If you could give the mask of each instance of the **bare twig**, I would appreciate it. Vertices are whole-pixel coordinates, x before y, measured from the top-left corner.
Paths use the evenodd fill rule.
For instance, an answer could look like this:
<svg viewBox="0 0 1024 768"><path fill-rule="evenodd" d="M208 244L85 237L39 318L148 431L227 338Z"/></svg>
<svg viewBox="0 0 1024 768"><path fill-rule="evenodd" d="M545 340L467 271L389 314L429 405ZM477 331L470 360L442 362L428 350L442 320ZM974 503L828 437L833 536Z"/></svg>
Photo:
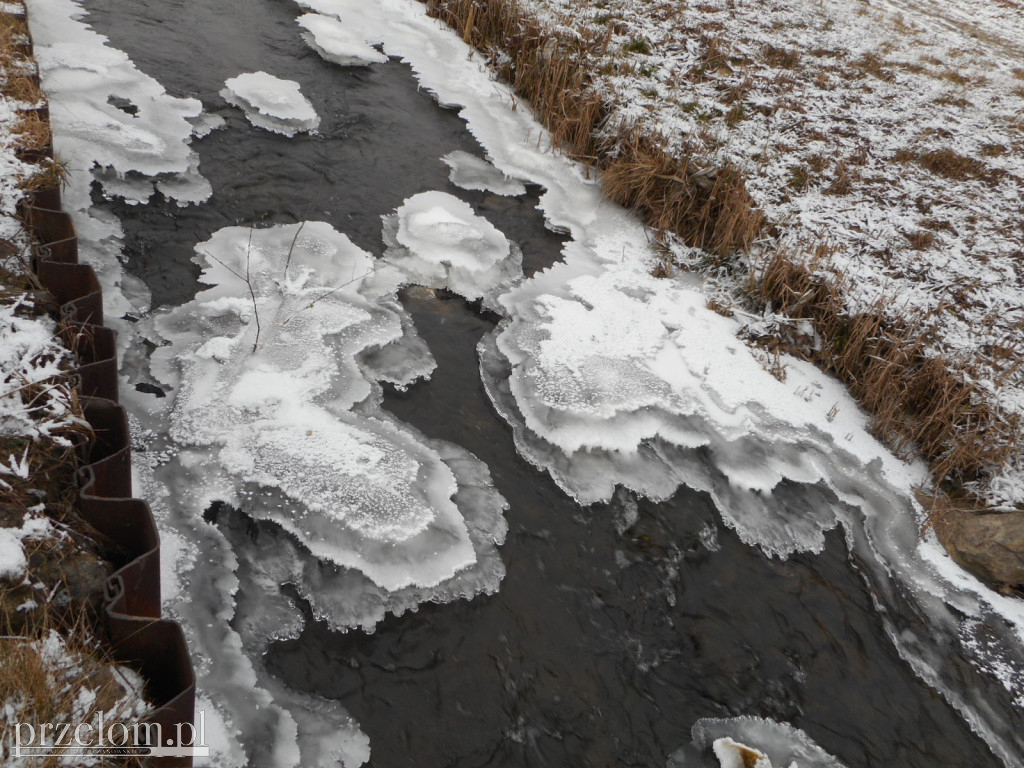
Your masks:
<svg viewBox="0 0 1024 768"><path fill-rule="evenodd" d="M242 275L216 256L205 250L199 251L209 258L215 261L241 280L245 282L249 290L252 301L257 330L253 348L253 354L257 350L259 338L261 331L261 326L255 293L252 284L249 271L250 263L251 243L253 226L250 226L249 239L247 247L246 266L246 274Z"/></svg>
<svg viewBox="0 0 1024 768"><path fill-rule="evenodd" d="M253 306L256 325L256 335L252 352L254 355L257 350L261 327L255 294L250 277L250 266L251 244L254 225L252 223L250 226L246 257L246 273L245 280L251 295Z"/></svg>
<svg viewBox="0 0 1024 768"><path fill-rule="evenodd" d="M362 274L342 283L330 290L319 296L295 313L281 323L282 326L287 324L301 312L312 308L317 302L330 296L345 287L353 283L363 279L385 267L388 263L382 262L378 266L368 270Z"/></svg>
<svg viewBox="0 0 1024 768"><path fill-rule="evenodd" d="M287 278L288 270L295 246L298 238L306 222L305 217L297 229L289 248L284 269L284 277Z"/></svg>

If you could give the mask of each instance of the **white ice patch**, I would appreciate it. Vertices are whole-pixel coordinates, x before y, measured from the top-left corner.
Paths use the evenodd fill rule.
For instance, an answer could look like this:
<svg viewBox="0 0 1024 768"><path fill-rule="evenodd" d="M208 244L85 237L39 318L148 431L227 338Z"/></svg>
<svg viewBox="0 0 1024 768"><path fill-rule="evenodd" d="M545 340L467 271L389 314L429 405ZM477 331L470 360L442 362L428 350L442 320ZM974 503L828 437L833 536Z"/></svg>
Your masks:
<svg viewBox="0 0 1024 768"><path fill-rule="evenodd" d="M269 585L292 584L309 605L315 616L339 631L359 626L369 633L386 614L401 615L408 610L415 610L428 594L434 602L447 602L495 591L505 570L496 547L506 535L504 520L492 512L502 507L503 501L493 487L489 472L484 464L456 446L439 441L427 441L427 445L449 466L457 479L458 490L453 499L465 519L476 555L474 564L427 592L417 586L391 591L379 587L358 571L334 566L310 557L304 545L291 536L280 533L263 534L254 540L243 529L233 530L235 547L240 559L251 572L244 582ZM243 631L247 628L257 635L274 636L286 622L273 611L262 610L249 614L244 625L236 623ZM281 608L289 616L295 611Z"/></svg>
<svg viewBox="0 0 1024 768"><path fill-rule="evenodd" d="M361 66L387 62L387 56L376 50L360 36L338 19L314 13L308 13L299 17L297 23L303 28L302 37L320 56L326 60L342 66Z"/></svg>
<svg viewBox="0 0 1024 768"><path fill-rule="evenodd" d="M402 276L399 281L434 288L445 288L472 300L480 299L490 300L498 293L508 289L522 274L522 254L495 227L482 217L476 215L468 204L447 193L432 191L414 195L398 208L394 216L385 218L384 239L388 246L384 259L398 269ZM391 273L382 273L379 280L392 279Z"/></svg>
<svg viewBox="0 0 1024 768"><path fill-rule="evenodd" d="M28 0L30 26L43 86L50 100L55 153L69 163L70 177L62 192L64 208L72 215L78 236L80 260L94 267L103 289L106 315L116 325L116 318L148 308L148 290L136 279L125 273L117 257L123 237L120 222L107 211L92 208L93 181L98 180L106 197L122 196L129 204L147 201L157 189L182 204L206 200L212 191L208 181L198 171L198 158L188 145L194 128L190 122L202 113L202 104L197 100L170 97L157 81L139 71L124 53L109 46L107 39L78 20L86 14L82 5L71 0ZM131 105L134 115L113 104ZM125 346L130 335L121 335L120 343Z"/></svg>
<svg viewBox="0 0 1024 768"><path fill-rule="evenodd" d="M156 316L153 332L169 343L153 354L152 373L170 395L162 400L130 390L124 393L138 417L135 474L144 484L172 560L165 609L184 620L200 683L224 733L213 765L358 765L367 759L368 741L340 705L292 692L265 669L262 658L271 641L295 636L303 627L303 616L279 588L287 582L335 629L371 628L389 612L399 614L429 600L443 602L495 591L505 572L496 548L505 539L504 501L494 489L485 466L459 447L428 440L379 409L380 379L404 386L432 371L433 361L390 288L370 283L377 263L324 222L264 229L226 228L197 248L207 289L186 305ZM241 527L206 525L201 515L215 499L243 509ZM251 537L246 522L261 521L261 536ZM256 753L274 755L266 762L253 761Z"/></svg>
<svg viewBox="0 0 1024 768"><path fill-rule="evenodd" d="M533 463L548 470L559 485L583 504L608 500L620 484L653 499L668 499L682 483L714 496L725 519L746 540L773 554L786 555L799 550L819 551L824 543L823 532L837 523L832 501L811 489L792 494L789 483L817 483L826 477L828 441L820 435L807 402L793 400L786 386L767 373L734 336L731 321L707 310L701 293L611 261L605 272L570 279L559 293L534 295L529 282L500 299L512 319L480 345L486 388L499 411L513 424L518 448ZM761 397L747 400L743 395L754 388ZM711 457L710 467L697 448Z"/></svg>
<svg viewBox="0 0 1024 768"><path fill-rule="evenodd" d="M158 82L137 70L126 54L107 45L107 39L76 20L86 14L80 5L69 0L28 0L31 28L44 88L52 102L61 108L51 110L56 152L78 164L87 157L100 168L112 168L120 178L132 171L149 178L185 177L204 191L193 195L205 200L210 190L195 170L197 163L187 141L193 129L187 120L200 114L203 105L196 99L182 99L169 96ZM152 181L126 197L128 202L144 202L155 191ZM115 105L131 107L129 112Z"/></svg>
<svg viewBox="0 0 1024 768"><path fill-rule="evenodd" d="M254 126L291 137L300 132L314 132L319 125L320 119L309 100L302 95L299 84L293 81L281 79L262 71L241 74L228 79L220 94L227 102L243 110L247 118Z"/></svg>
<svg viewBox="0 0 1024 768"><path fill-rule="evenodd" d="M451 169L449 176L451 182L462 189L484 191L503 196L513 197L525 194L526 188L520 181L510 178L493 166L490 162L464 151L456 150L442 157L441 160Z"/></svg>
<svg viewBox="0 0 1024 768"><path fill-rule="evenodd" d="M226 120L220 115L204 112L188 121L193 125L193 136L196 138L203 138L215 131L223 129L227 126Z"/></svg>
<svg viewBox="0 0 1024 768"><path fill-rule="evenodd" d="M0 579L18 579L23 573L28 563L22 542L22 537L20 529L0 528Z"/></svg>

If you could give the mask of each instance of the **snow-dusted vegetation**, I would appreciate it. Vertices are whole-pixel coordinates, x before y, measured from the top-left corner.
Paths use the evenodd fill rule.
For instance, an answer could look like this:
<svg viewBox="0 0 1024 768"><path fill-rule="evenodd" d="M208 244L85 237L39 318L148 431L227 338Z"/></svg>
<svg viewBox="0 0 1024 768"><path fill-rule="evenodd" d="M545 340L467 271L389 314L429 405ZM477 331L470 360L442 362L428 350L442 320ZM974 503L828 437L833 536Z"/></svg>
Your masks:
<svg viewBox="0 0 1024 768"><path fill-rule="evenodd" d="M0 326L0 702L1 766L25 764L25 759L12 756L14 730L19 723L70 722L89 725L136 722L150 710L141 677L129 668L111 664L97 617L104 598L104 580L114 568L101 558L96 533L76 512L78 454L89 439L72 372L77 361L62 339L52 299L39 291L29 267L33 238L21 224L18 208L33 192L55 188L67 177L64 166L48 154L52 137L29 40L23 4L6 2L0 6ZM105 758L84 756L75 762L84 766L108 764Z"/></svg>

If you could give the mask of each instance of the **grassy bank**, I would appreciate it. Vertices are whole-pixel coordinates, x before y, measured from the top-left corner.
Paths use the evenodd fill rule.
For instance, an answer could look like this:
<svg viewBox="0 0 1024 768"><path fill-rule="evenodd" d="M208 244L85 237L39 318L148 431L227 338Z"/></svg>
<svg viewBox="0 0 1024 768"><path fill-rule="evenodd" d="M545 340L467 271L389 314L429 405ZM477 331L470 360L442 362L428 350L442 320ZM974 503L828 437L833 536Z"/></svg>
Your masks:
<svg viewBox="0 0 1024 768"><path fill-rule="evenodd" d="M938 485L971 499L975 507L1009 510L1024 503L1024 369L1024 314L1019 299L1024 273L1024 169L1024 72L1014 58L1024 40L1024 25L997 2L975 9L976 26L950 32L950 19L887 14L864 4L789 2L747 4L726 0L694 4L623 0L568 3L545 0L426 0L427 9L487 54L497 74L531 105L566 153L598 169L606 194L640 214L663 244L665 274L677 265L704 270L718 311L753 310L761 316L744 333L761 345L800 354L839 376L873 416L877 434L902 455L926 457ZM796 333L807 319L814 333Z"/></svg>
<svg viewBox="0 0 1024 768"><path fill-rule="evenodd" d="M78 398L74 355L61 344L57 302L40 288L29 266L34 240L18 219L18 204L32 192L60 187L65 170L53 157L47 105L40 87L23 6L8 2L0 12L0 366L0 674L0 698L6 703L0 722L0 741L7 750L17 723L89 723L101 715L107 723L137 722L147 709L140 676L111 662L105 644L104 613L106 583L121 555L116 544L99 534L78 512L78 472L92 437ZM26 759L25 766L96 764L99 758L64 761L52 756ZM134 757L103 764L136 765Z"/></svg>

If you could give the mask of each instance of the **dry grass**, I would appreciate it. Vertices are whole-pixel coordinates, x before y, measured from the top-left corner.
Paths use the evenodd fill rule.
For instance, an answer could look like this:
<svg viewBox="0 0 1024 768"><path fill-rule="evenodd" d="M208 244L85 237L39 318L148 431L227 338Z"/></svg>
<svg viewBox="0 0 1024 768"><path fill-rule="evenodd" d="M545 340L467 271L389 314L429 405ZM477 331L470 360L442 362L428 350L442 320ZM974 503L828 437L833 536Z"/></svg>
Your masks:
<svg viewBox="0 0 1024 768"><path fill-rule="evenodd" d="M947 148L925 152L917 156L916 160L924 168L935 174L951 180L983 179L988 180L992 175L991 171L984 162L958 153Z"/></svg>
<svg viewBox="0 0 1024 768"><path fill-rule="evenodd" d="M603 186L609 197L638 212L652 229L677 233L686 242L723 256L750 245L763 223L763 214L756 208L739 171L729 166L711 171L697 166L689 156L670 156L664 143L645 137L628 125L607 126L607 106L592 86L592 72L586 53L607 51L612 30L593 29L578 39L562 38L525 13L515 0L498 0L480 5L472 0L427 0L428 13L451 24L462 37L485 49L503 51L498 73L530 104L555 141L568 155L601 169ZM702 66L710 70L728 65L728 50L719 38L706 38Z"/></svg>
<svg viewBox="0 0 1024 768"><path fill-rule="evenodd" d="M786 49L770 45L766 45L762 50L762 56L765 63L774 68L789 69L794 69L798 67L801 59L801 55L799 51L794 49Z"/></svg>
<svg viewBox="0 0 1024 768"><path fill-rule="evenodd" d="M0 13L0 65L5 70L13 62L21 62L29 60L31 56L30 36L26 19L24 15Z"/></svg>
<svg viewBox="0 0 1024 768"><path fill-rule="evenodd" d="M39 151L52 147L52 132L49 120L46 115L38 110L27 110L19 113L12 131L20 150Z"/></svg>
<svg viewBox="0 0 1024 768"><path fill-rule="evenodd" d="M635 136L621 148L618 156L608 160L603 169L603 186L610 198L640 213L651 228L678 233L686 243L722 257L749 246L763 224L764 216L754 205L741 174L731 166L710 170L697 168L684 158L674 158L648 140Z"/></svg>
<svg viewBox="0 0 1024 768"><path fill-rule="evenodd" d="M936 238L934 233L925 229L913 231L906 235L908 241L911 247L916 250L925 250L931 247L934 243Z"/></svg>
<svg viewBox="0 0 1024 768"><path fill-rule="evenodd" d="M13 636L5 626L0 640L0 699L9 707L16 722L31 724L94 722L102 712L105 727L118 722L128 725L140 721L128 697L126 686L115 672L113 665L100 648L85 619L69 625L55 626L42 622L26 636ZM19 764L29 768L55 768L72 764L65 758L50 756L20 759ZM137 757L106 758L104 765L132 768L143 765ZM0 743L11 745L14 739L14 730L5 717L0 723ZM88 703L80 695L86 691L93 699Z"/></svg>
<svg viewBox="0 0 1024 768"><path fill-rule="evenodd" d="M1002 464L1011 456L1022 426L1017 418L998 411L973 382L970 359L949 359L926 353L927 328L885 319L889 297L881 297L871 311L850 316L845 310L844 287L840 277L816 274L814 265L828 254L827 246L821 245L810 261L778 251L761 267L759 280L752 287L755 297L790 316L811 319L824 344L820 351L804 350L804 355L837 375L872 415L876 434L904 455L921 455L930 461L937 482L949 481L955 485L974 480Z"/></svg>
<svg viewBox="0 0 1024 768"><path fill-rule="evenodd" d="M19 187L27 192L31 192L49 189L62 188L67 184L69 176L69 169L67 163L58 157L54 158L43 157L34 165L35 171L19 179Z"/></svg>
<svg viewBox="0 0 1024 768"><path fill-rule="evenodd" d="M24 16L19 16L0 13L0 92L17 101L34 105L41 103L44 99L32 53L28 29Z"/></svg>

